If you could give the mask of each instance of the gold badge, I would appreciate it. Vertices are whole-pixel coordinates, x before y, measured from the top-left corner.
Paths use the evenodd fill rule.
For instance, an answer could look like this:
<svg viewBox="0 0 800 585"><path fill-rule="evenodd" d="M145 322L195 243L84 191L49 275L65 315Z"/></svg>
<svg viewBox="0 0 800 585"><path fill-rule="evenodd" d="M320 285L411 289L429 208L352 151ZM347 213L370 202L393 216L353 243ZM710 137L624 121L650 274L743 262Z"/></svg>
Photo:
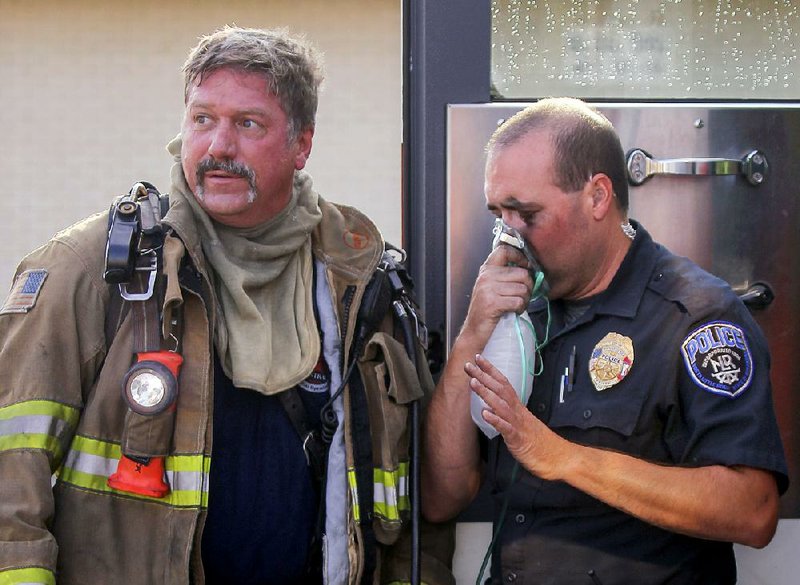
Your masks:
<svg viewBox="0 0 800 585"><path fill-rule="evenodd" d="M610 331L594 348L589 361L589 370L591 379L597 391L602 391L616 384L626 376L632 367L634 359L634 351L631 338Z"/></svg>

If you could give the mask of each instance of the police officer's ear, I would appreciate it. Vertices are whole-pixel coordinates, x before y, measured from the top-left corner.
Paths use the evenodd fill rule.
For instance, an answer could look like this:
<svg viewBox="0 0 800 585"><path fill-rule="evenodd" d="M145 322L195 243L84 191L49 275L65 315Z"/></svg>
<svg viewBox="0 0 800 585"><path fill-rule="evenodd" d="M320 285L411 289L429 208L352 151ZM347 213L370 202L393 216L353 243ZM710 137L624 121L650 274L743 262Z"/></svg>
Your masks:
<svg viewBox="0 0 800 585"><path fill-rule="evenodd" d="M596 173L590 179L586 188L590 191L592 198L592 212L594 219L599 220L604 219L611 209L615 209L613 185L610 178L605 173Z"/></svg>

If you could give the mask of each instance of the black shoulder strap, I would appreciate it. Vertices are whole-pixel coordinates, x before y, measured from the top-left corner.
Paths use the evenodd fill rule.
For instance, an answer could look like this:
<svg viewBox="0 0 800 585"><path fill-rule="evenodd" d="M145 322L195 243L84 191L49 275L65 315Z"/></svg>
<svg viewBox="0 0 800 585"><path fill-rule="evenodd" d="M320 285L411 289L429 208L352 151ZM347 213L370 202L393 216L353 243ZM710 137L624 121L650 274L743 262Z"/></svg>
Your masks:
<svg viewBox="0 0 800 585"><path fill-rule="evenodd" d="M278 393L278 397L294 429L301 441L307 462L311 470L313 479L319 485L324 485L326 462L329 443L323 440L321 429L312 426L309 421L309 414L296 386ZM317 282L316 270L312 270L312 307L321 341L323 336L320 326L320 319L316 300Z"/></svg>
<svg viewBox="0 0 800 585"><path fill-rule="evenodd" d="M321 437L318 429L311 426L306 408L296 386L278 393L278 397L294 429L301 440L303 449L314 480L319 484L323 482L328 445Z"/></svg>

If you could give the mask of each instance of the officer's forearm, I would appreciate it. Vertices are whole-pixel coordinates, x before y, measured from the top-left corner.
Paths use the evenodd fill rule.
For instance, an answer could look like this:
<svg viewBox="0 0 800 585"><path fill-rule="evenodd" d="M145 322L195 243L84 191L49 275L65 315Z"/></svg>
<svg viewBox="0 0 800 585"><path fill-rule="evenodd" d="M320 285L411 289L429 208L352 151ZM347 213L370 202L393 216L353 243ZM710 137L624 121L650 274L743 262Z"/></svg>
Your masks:
<svg viewBox="0 0 800 585"><path fill-rule="evenodd" d="M474 356L476 349L468 340L460 338L453 347L446 366L428 407L425 425L425 453L422 477L423 499L422 503L423 513L430 521L445 521L456 515L472 501L480 487L481 473L477 430L470 416L469 404L470 398L468 378L463 370L463 364Z"/></svg>
<svg viewBox="0 0 800 585"><path fill-rule="evenodd" d="M574 444L559 475L560 479L616 508L662 528L696 537L733 542L760 548L769 544L777 526L778 496L776 482L771 474L762 470L744 467L728 467L717 465L693 468L660 465L619 453Z"/></svg>

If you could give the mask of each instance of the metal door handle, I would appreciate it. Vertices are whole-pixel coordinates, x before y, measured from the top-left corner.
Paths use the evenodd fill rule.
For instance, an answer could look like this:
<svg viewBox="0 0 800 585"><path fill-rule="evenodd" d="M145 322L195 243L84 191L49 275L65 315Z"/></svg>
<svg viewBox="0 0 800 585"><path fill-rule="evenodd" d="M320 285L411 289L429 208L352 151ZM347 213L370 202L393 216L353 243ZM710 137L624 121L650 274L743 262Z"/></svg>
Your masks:
<svg viewBox="0 0 800 585"><path fill-rule="evenodd" d="M735 290L742 302L751 310L759 309L763 309L770 305L775 300L775 295L773 290L770 285L764 282L754 282L751 286L744 290Z"/></svg>
<svg viewBox="0 0 800 585"><path fill-rule="evenodd" d="M635 186L640 185L655 174L685 175L698 175L702 176L717 175L743 175L753 185L760 185L765 181L769 164L764 153L758 150L753 150L740 160L734 159L695 158L654 160L645 150L635 149L629 152L626 158L629 182Z"/></svg>

